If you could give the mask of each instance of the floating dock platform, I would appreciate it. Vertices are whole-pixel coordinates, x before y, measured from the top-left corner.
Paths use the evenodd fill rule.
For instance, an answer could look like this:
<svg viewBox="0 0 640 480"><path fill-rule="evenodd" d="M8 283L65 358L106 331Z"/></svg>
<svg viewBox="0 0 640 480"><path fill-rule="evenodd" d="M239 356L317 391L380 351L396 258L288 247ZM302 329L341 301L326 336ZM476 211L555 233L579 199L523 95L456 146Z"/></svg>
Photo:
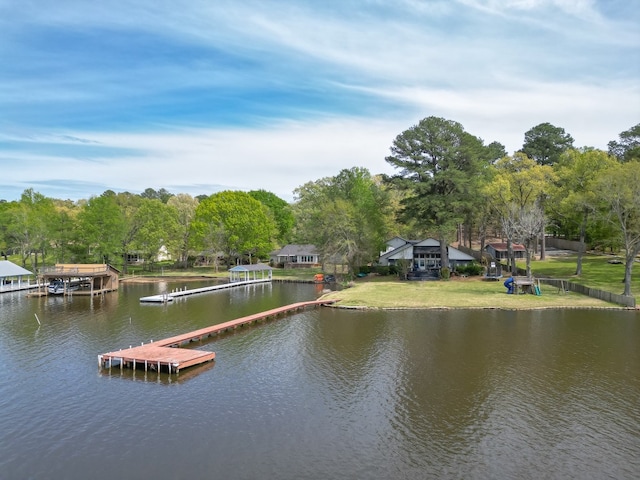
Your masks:
<svg viewBox="0 0 640 480"><path fill-rule="evenodd" d="M122 350L110 352L98 356L98 363L101 368L109 368L118 367L122 370L124 368L151 370L160 372L165 370L169 373L177 373L182 369L215 360L215 353L205 351L179 348L192 342L197 342L210 337L264 320L280 316L312 306L318 306L334 303L334 300L316 300L314 301L300 302L258 313L161 340Z"/></svg>
<svg viewBox="0 0 640 480"><path fill-rule="evenodd" d="M270 282L272 279L259 279L253 280L237 281L192 289L178 290L173 292L154 295L140 298L140 302L159 303L166 303L171 302L176 298L202 293L230 288L238 286L248 285L252 284Z"/></svg>

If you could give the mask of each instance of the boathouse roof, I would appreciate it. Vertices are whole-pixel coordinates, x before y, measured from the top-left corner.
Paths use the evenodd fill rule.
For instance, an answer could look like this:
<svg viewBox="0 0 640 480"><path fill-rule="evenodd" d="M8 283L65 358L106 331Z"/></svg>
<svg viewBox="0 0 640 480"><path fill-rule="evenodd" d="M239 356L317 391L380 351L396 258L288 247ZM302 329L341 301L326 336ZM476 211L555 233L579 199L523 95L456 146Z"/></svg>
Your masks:
<svg viewBox="0 0 640 480"><path fill-rule="evenodd" d="M6 260L2 260L0 263L0 278L13 277L17 277L33 275L33 273L17 265L10 261Z"/></svg>
<svg viewBox="0 0 640 480"><path fill-rule="evenodd" d="M258 264L242 265L238 265L228 270L231 272L244 272L257 271L272 270L272 267L266 264L262 263L256 263Z"/></svg>

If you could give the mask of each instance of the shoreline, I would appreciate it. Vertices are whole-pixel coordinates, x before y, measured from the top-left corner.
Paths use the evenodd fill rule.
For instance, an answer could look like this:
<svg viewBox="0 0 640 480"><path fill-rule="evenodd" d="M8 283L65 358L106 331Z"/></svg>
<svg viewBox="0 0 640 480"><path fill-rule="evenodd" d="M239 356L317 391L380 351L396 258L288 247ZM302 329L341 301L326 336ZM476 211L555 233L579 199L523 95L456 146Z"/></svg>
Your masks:
<svg viewBox="0 0 640 480"><path fill-rule="evenodd" d="M504 311L547 310L623 310L635 312L640 311L640 306L631 307L598 301L579 294L569 294L561 295L544 291L544 296L522 295L509 296L497 290L503 290L495 282L487 283L471 278L466 278L445 282L414 282L372 281L356 282L354 286L341 290L335 290L324 294L317 298L337 300L328 308L338 308L347 310L372 311L441 310L500 310ZM133 276L120 279L122 283L157 283L170 281L181 282L192 282L212 280L226 280L227 276L201 275L164 275L160 276ZM298 278L275 278L271 281L281 283L299 283L316 284L313 280ZM548 296L557 300L543 305L531 304L532 298L548 302ZM414 305L397 303L403 296L410 299L409 304L419 299L419 304ZM387 301L395 304L385 304L385 296L392 288L398 291ZM465 291L462 285L476 285L476 291ZM437 305L429 304L432 297L437 297ZM575 302L567 303L570 296ZM482 305L483 301L492 303ZM478 302L468 301L475 298ZM519 305L513 302L525 303Z"/></svg>

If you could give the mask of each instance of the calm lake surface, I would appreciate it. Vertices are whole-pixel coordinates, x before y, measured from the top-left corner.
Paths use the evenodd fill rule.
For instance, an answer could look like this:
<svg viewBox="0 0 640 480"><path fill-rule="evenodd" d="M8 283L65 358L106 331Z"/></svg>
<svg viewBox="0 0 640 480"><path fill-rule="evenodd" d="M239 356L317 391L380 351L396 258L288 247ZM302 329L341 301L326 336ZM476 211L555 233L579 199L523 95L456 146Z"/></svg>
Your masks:
<svg viewBox="0 0 640 480"><path fill-rule="evenodd" d="M317 286L301 284L264 284L197 295L166 305L140 304L139 298L186 284L122 284L120 291L103 297L27 298L24 293L0 294L0 477L4 479L274 479L640 479L640 313L628 311L407 311L371 312L318 308L261 324L194 346L217 353L216 361L175 375L99 369L98 354L189 331L297 301L314 299L322 293ZM189 289L206 285L189 282Z"/></svg>

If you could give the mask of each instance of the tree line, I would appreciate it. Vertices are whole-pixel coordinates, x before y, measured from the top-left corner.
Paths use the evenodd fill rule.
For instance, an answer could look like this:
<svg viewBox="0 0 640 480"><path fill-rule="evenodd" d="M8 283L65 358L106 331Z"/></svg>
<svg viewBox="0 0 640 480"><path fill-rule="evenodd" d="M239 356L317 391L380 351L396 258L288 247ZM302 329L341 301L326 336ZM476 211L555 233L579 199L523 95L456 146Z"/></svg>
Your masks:
<svg viewBox="0 0 640 480"><path fill-rule="evenodd" d="M314 243L324 259L348 265L350 272L355 272L359 266L375 262L389 237L397 235L407 238L435 237L441 241L442 265L448 265L446 245L457 237L463 245L478 241L483 249L486 238L503 237L509 247L518 242L525 246L528 270L536 247L543 258L545 231L581 242L575 274L581 274L581 259L587 243L610 251L625 251L625 295L629 295L633 263L640 250L640 123L608 143L608 152L588 147L574 148L572 136L563 129L545 122L525 132L523 148L509 156L499 142L488 143L466 131L460 122L429 116L396 137L385 160L395 169L392 175L372 175L366 168L354 167L302 185L295 190L292 204L263 189L249 192L227 191L195 197L148 188L141 194L107 192L76 202L45 197L32 189L25 190L18 201L0 201L0 249L4 255L18 255L23 265L34 268L51 263L109 263L127 271L127 259L134 255L150 265L157 261L159 249L166 249L177 266L186 268L199 260L217 265L220 260L228 265L266 259L272 250L289 243Z"/></svg>

